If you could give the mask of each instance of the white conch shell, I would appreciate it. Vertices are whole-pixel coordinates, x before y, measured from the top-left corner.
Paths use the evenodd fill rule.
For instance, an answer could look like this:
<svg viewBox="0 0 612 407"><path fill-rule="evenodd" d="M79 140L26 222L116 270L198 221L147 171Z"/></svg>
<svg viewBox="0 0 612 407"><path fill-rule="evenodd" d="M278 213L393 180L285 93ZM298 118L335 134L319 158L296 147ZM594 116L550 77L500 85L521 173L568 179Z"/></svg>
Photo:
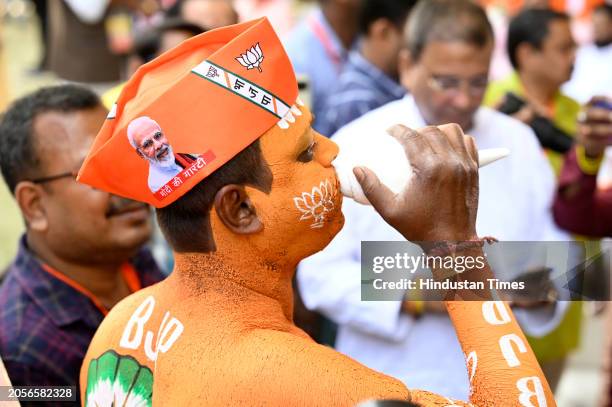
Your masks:
<svg viewBox="0 0 612 407"><path fill-rule="evenodd" d="M494 162L498 160L506 157L510 154L510 150L506 148L493 148L487 149L479 150L479 167L483 167Z"/></svg>
<svg viewBox="0 0 612 407"><path fill-rule="evenodd" d="M358 202L366 205L370 204L365 195L353 172L353 168L360 166L366 167L374 171L381 181L395 193L400 193L409 183L412 173L412 168L403 148L399 141L382 129L378 135L360 133L344 134L333 139L339 146L340 151L333 163L339 179L342 194ZM482 167L509 155L510 151L505 148L479 150L479 166Z"/></svg>

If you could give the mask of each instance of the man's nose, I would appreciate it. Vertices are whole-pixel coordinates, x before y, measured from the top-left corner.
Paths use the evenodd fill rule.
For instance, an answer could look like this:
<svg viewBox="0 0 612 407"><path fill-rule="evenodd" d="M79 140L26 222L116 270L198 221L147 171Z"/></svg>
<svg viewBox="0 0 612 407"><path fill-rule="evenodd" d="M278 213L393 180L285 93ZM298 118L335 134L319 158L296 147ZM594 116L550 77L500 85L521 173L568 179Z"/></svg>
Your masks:
<svg viewBox="0 0 612 407"><path fill-rule="evenodd" d="M318 162L325 167L331 167L331 164L338 154L339 148L336 143L329 139L315 132L314 137L317 144L315 153L315 157Z"/></svg>
<svg viewBox="0 0 612 407"><path fill-rule="evenodd" d="M161 140L157 140L153 139L153 145L155 150L157 150L164 146L165 142L164 144Z"/></svg>
<svg viewBox="0 0 612 407"><path fill-rule="evenodd" d="M469 85L463 83L457 91L453 99L453 105L458 108L463 109L467 109L471 104L471 97L470 93L471 91Z"/></svg>

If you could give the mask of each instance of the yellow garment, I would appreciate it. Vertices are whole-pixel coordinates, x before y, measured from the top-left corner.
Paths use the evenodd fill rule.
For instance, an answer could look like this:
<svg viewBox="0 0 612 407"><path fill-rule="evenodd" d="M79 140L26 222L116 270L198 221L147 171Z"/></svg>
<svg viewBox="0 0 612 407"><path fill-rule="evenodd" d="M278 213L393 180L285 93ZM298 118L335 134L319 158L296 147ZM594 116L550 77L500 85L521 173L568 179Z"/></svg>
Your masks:
<svg viewBox="0 0 612 407"><path fill-rule="evenodd" d="M565 357L572 351L579 347L579 343L582 317L582 302L574 301L570 305L565 316L557 328L548 334L540 338L537 338L527 335L526 336L535 355L540 363L561 359Z"/></svg>
<svg viewBox="0 0 612 407"><path fill-rule="evenodd" d="M577 162L579 167L584 174L591 175L597 175L604 157L603 153L599 158L591 158L587 157L584 146L579 144L576 148L576 152Z"/></svg>
<svg viewBox="0 0 612 407"><path fill-rule="evenodd" d="M109 111L118 98L125 85L125 82L117 85L113 87L104 93L101 97L103 104Z"/></svg>
<svg viewBox="0 0 612 407"><path fill-rule="evenodd" d="M577 130L577 118L581 107L579 103L558 91L554 98L553 105L553 120L554 125L569 135L574 137ZM502 102L504 97L507 92L511 92L520 97L524 97L525 93L518 74L515 72L504 79L490 83L484 98L484 104L494 108ZM547 156L556 174L559 174L563 160L563 154L545 149Z"/></svg>

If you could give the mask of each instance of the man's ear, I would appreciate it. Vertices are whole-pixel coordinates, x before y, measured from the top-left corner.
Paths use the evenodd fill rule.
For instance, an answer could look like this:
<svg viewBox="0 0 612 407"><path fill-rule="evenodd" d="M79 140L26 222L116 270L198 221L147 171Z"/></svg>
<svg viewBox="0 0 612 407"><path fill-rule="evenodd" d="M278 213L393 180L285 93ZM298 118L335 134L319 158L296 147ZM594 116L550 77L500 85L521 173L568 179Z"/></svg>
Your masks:
<svg viewBox="0 0 612 407"><path fill-rule="evenodd" d="M388 36L390 31L393 27L392 23L388 20L384 18L379 18L372 23L368 29L368 36L376 39L385 40Z"/></svg>
<svg viewBox="0 0 612 407"><path fill-rule="evenodd" d="M516 49L516 60L519 66L524 67L530 61L537 51L531 44L527 43L520 43Z"/></svg>
<svg viewBox="0 0 612 407"><path fill-rule="evenodd" d="M230 184L223 187L216 193L214 203L215 210L218 216L225 226L233 232L237 234L252 234L260 232L263 228L263 224L258 217L254 207L243 185Z"/></svg>
<svg viewBox="0 0 612 407"><path fill-rule="evenodd" d="M16 201L21 211L27 225L29 229L39 232L45 231L48 227L48 222L46 210L44 206L42 187L29 181L22 181L17 184L14 193Z"/></svg>
<svg viewBox="0 0 612 407"><path fill-rule="evenodd" d="M414 61L413 60L410 51L405 47L400 50L398 58L398 67L399 79L402 86L407 89L410 89L412 80L411 76Z"/></svg>

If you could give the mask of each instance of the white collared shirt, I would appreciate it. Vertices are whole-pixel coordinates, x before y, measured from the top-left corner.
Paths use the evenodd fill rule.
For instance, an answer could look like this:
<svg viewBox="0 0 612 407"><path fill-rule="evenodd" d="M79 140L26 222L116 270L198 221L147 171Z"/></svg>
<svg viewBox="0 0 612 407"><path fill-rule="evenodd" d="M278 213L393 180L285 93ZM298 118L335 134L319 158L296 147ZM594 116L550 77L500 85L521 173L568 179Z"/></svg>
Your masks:
<svg viewBox="0 0 612 407"><path fill-rule="evenodd" d="M372 368L400 379L410 388L428 390L454 398L468 401L469 385L464 358L453 327L447 315L426 314L418 320L400 312L401 301L361 301L360 241L392 241L405 240L400 234L384 222L371 206L364 206L346 198L342 206L346 220L344 228L324 250L308 258L300 264L298 275L299 288L306 307L320 311L340 325L336 343L336 349ZM570 240L570 236L557 228L553 221L551 207L555 186L554 174L532 130L518 121L486 107L482 107L475 113L474 128L466 132L475 137L479 149L505 147L511 151L511 155L480 170L480 194L477 230L480 236L494 236L500 240L515 241ZM398 123L414 128L424 127L425 123L412 97L407 96L372 111L339 130L333 139L349 137L357 132L374 135ZM544 335L558 325L566 310L566 303L559 303L554 316L538 332Z"/></svg>
<svg viewBox="0 0 612 407"><path fill-rule="evenodd" d="M571 79L562 88L564 93L581 103L586 103L594 96L605 96L612 97L612 75L609 74L612 69L612 44L600 48L592 44L580 47L577 53L575 67Z"/></svg>

